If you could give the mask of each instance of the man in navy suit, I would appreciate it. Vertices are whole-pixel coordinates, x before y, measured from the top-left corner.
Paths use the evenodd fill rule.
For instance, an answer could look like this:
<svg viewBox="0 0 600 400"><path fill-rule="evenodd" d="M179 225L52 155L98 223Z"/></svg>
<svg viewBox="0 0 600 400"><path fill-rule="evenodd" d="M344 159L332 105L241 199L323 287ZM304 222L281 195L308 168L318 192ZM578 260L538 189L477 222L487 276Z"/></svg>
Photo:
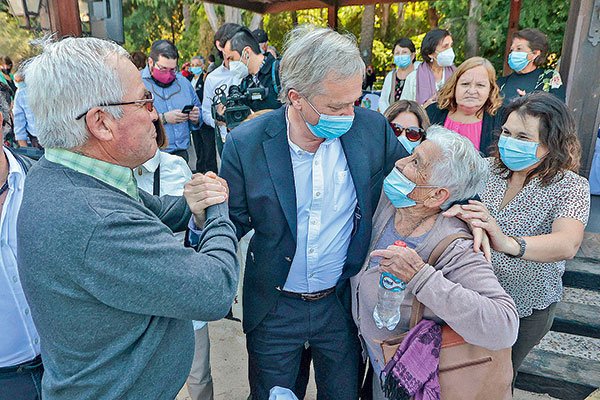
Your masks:
<svg viewBox="0 0 600 400"><path fill-rule="evenodd" d="M294 389L302 351L307 342L311 347L319 399L351 400L358 398L360 350L359 338L350 313L349 278L358 272L365 259L370 241L372 216L380 196L383 180L398 159L407 155L393 134L386 120L378 113L354 107L355 100L360 97L365 68L354 39L328 29L299 27L292 34L280 66L281 87L280 99L286 106L243 124L230 133L223 152L221 176L228 181L230 216L240 238L253 228L255 233L249 245L244 282L244 330L247 335L250 386L253 400L267 400L270 388L277 386Z"/></svg>

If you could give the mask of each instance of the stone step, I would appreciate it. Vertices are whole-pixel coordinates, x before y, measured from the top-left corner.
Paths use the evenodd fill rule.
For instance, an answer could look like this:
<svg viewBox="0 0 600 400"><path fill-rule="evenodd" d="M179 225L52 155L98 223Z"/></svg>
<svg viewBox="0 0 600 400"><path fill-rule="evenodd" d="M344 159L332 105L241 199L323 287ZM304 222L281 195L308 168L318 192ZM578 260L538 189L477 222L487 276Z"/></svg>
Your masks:
<svg viewBox="0 0 600 400"><path fill-rule="evenodd" d="M573 400L584 399L600 386L600 360L591 360L587 358L564 354L542 349L539 345L531 351L520 368L516 383L516 387L520 389L540 393L546 393L555 398Z"/></svg>
<svg viewBox="0 0 600 400"><path fill-rule="evenodd" d="M576 303L576 302L562 301L558 303L554 322L551 329L553 331L596 338L600 338L600 306L596 305Z"/></svg>
<svg viewBox="0 0 600 400"><path fill-rule="evenodd" d="M573 287L597 291L600 291L600 260L596 258L575 257L573 260L567 260L565 272L562 279L564 286Z"/></svg>

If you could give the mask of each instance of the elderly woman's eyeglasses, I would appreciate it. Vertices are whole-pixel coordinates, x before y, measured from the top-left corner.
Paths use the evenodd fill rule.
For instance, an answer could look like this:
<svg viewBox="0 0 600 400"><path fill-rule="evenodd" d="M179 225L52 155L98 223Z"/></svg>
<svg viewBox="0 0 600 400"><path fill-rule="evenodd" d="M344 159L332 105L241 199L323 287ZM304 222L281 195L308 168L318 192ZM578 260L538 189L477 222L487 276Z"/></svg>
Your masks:
<svg viewBox="0 0 600 400"><path fill-rule="evenodd" d="M153 106L154 98L153 93L149 91L145 91L143 99L126 102L112 103L103 103L97 106L99 107L116 106L135 104L144 105L147 111L150 112L154 111L154 104ZM76 117L76 120L79 120L87 114L91 110L89 109Z"/></svg>
<svg viewBox="0 0 600 400"><path fill-rule="evenodd" d="M412 142L422 141L425 137L425 130L419 127L403 127L402 125L395 123L390 123L396 137L400 137L404 133L407 139Z"/></svg>

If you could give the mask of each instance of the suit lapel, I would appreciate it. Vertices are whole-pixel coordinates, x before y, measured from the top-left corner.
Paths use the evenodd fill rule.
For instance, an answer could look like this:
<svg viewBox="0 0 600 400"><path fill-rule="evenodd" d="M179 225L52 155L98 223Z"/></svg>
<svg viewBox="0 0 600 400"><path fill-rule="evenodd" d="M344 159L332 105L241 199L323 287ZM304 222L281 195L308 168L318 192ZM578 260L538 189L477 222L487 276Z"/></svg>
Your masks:
<svg viewBox="0 0 600 400"><path fill-rule="evenodd" d="M263 142L263 147L268 168L274 188L295 242L297 234L297 211L295 185L293 170L287 135L285 116L285 106L275 112L280 116L272 118L272 124L266 131L271 137Z"/></svg>
<svg viewBox="0 0 600 400"><path fill-rule="evenodd" d="M369 193L369 173L367 152L364 149L361 137L358 133L359 129L354 126L344 135L340 138L341 142L353 182L355 187L358 205L361 210L366 210L367 200Z"/></svg>

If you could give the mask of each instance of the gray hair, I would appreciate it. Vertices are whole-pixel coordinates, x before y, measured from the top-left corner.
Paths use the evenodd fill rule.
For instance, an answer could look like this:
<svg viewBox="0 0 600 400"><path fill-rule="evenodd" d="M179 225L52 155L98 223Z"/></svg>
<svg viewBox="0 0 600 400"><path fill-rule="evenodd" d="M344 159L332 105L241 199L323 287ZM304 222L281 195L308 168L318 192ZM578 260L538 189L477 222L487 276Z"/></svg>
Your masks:
<svg viewBox="0 0 600 400"><path fill-rule="evenodd" d="M76 120L77 116L92 108L104 103L121 102L124 96L124 89L113 62L119 58L130 59L127 51L113 42L87 37L85 38L68 38L58 41L47 39L37 42L42 48L42 53L26 62L24 69L27 85L29 106L35 118L37 138L44 147L69 149L81 146L87 142L88 135L85 119ZM122 107L112 106L102 108L115 118L122 118Z"/></svg>
<svg viewBox="0 0 600 400"><path fill-rule="evenodd" d="M355 37L350 34L341 34L328 28L318 28L308 25L301 25L292 30L287 36L285 50L280 65L280 77L281 87L279 99L282 103L289 103L288 95L289 89L294 89L304 96L311 98L322 93L322 83L325 78L345 79L359 75L364 77L366 67L360 56Z"/></svg>
<svg viewBox="0 0 600 400"><path fill-rule="evenodd" d="M205 63L205 59L201 56L193 56L190 61L194 60L198 60L202 62L203 64Z"/></svg>
<svg viewBox="0 0 600 400"><path fill-rule="evenodd" d="M453 202L469 199L480 193L485 189L488 173L488 163L481 156L472 143L465 137L455 132L438 125L433 125L427 129L426 140L432 142L441 150L442 156L433 163L429 181L430 185L448 188L451 197L440 207L444 210L450 207Z"/></svg>

